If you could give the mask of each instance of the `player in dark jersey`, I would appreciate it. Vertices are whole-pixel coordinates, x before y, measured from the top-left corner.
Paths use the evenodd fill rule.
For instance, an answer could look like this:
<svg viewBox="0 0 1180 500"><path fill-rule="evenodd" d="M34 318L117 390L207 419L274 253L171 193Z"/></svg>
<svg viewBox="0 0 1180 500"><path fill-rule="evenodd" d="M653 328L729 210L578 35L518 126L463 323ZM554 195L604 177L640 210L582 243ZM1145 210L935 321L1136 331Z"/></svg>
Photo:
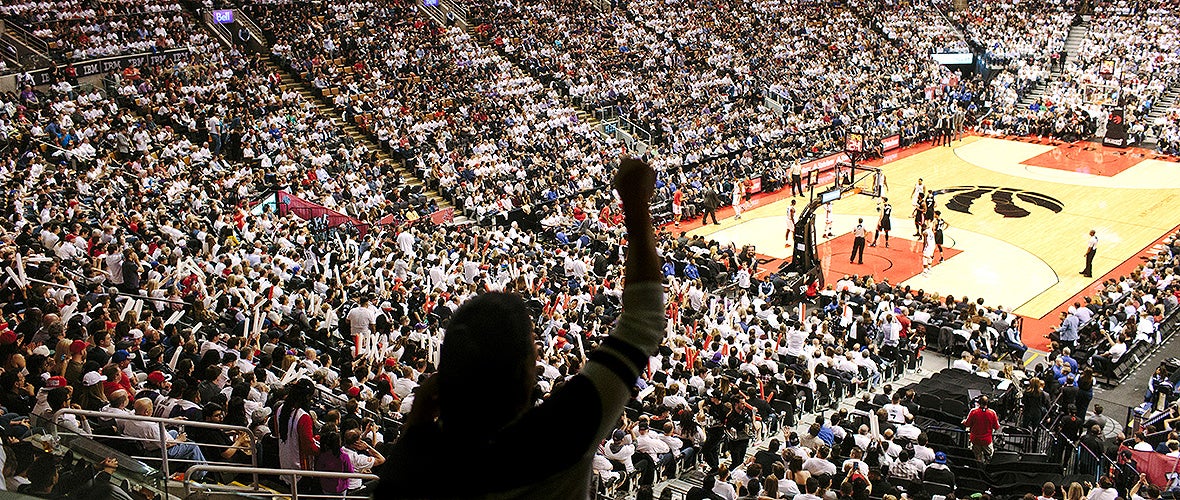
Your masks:
<svg viewBox="0 0 1180 500"><path fill-rule="evenodd" d="M882 197L881 202L877 208L880 215L877 227L874 233L874 240L870 246L876 248L879 235L883 232L885 239L885 247L889 248L889 232L891 229L891 218L892 206L888 202L888 197Z"/></svg>

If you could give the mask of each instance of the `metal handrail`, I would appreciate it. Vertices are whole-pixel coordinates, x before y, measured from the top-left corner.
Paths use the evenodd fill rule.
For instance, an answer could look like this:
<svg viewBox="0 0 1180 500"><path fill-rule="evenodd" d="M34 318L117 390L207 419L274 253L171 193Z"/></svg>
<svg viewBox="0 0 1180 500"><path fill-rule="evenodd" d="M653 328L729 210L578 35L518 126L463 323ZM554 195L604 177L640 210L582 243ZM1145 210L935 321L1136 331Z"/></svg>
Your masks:
<svg viewBox="0 0 1180 500"><path fill-rule="evenodd" d="M49 426L54 437L58 437L58 427L56 423L62 415L68 414L99 419L108 419L157 423L160 428L160 439L161 467L165 477L170 477L169 458L167 453L169 436L165 427L168 424L179 426L206 428L228 431L244 432L249 436L251 464L253 468L257 466L259 448L255 435L249 428L242 426L229 425L169 418L151 417L132 414L123 414L67 408L62 408L53 414L53 425ZM258 473L253 473L252 484L256 489L258 485ZM233 471L242 472L243 467L232 467Z"/></svg>
<svg viewBox="0 0 1180 500"><path fill-rule="evenodd" d="M252 19L246 12L241 9L234 9L235 20L246 27L247 31L260 43L264 46L268 46L263 31Z"/></svg>
<svg viewBox="0 0 1180 500"><path fill-rule="evenodd" d="M206 9L201 9L200 13L204 22L211 33L217 37L223 44L229 47L233 47L233 35L222 25L214 22L212 12Z"/></svg>
<svg viewBox="0 0 1180 500"><path fill-rule="evenodd" d="M191 492L192 482L186 479L196 471L211 472L252 473L255 478L259 475L292 476L291 500L299 500L298 488L299 478L303 477L327 479L352 479L375 480L380 478L374 474L317 471L311 470L246 467L224 466L204 464L198 464L189 467L186 471L185 490L186 498ZM260 489L256 482L253 487L256 492Z"/></svg>
<svg viewBox="0 0 1180 500"><path fill-rule="evenodd" d="M29 48L41 52L46 56L51 56L51 50L47 42L28 31L16 23L6 23L7 28L13 33Z"/></svg>

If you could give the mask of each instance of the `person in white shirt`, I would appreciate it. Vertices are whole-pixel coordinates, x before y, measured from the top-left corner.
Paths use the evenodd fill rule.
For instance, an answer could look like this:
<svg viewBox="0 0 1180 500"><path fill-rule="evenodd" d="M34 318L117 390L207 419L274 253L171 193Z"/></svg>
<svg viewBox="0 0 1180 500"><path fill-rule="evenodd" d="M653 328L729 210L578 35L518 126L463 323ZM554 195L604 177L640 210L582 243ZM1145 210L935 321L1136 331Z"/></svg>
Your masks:
<svg viewBox="0 0 1180 500"><path fill-rule="evenodd" d="M872 440L871 436L869 434L870 429L868 425L861 425L858 429L857 434L853 436L855 446L863 450L867 450L871 444Z"/></svg>
<svg viewBox="0 0 1180 500"><path fill-rule="evenodd" d="M712 490L712 492L720 496L726 500L736 500L737 498L736 490L732 484L728 480L728 471L723 476L719 476L716 481Z"/></svg>
<svg viewBox="0 0 1180 500"><path fill-rule="evenodd" d="M812 476L819 476L826 475L830 477L835 475L837 471L836 465L827 459L830 449L828 446L822 446L816 451L816 456L805 460L802 467L809 472Z"/></svg>
<svg viewBox="0 0 1180 500"><path fill-rule="evenodd" d="M1109 475L1105 475L1100 478L1097 487L1093 488L1087 497L1087 500L1116 500L1119 496L1118 492L1114 485L1113 481Z"/></svg>
<svg viewBox="0 0 1180 500"><path fill-rule="evenodd" d="M674 461L675 457L670 446L662 439L658 432L655 432L649 429L649 422L646 420L641 420L638 424L634 438L636 451L649 455L655 464L658 470L666 467Z"/></svg>
<svg viewBox="0 0 1180 500"><path fill-rule="evenodd" d="M344 434L344 446L341 450L348 455L355 471L359 473L372 473L374 469L385 462L385 457L367 442L361 438L361 432L357 429L351 429ZM359 488L364 484L360 478L349 478L349 491Z"/></svg>
<svg viewBox="0 0 1180 500"><path fill-rule="evenodd" d="M354 355L367 352L369 340L369 335L376 323L376 316L370 305L371 301L370 297L366 296L362 298L360 306L353 308L346 316L354 344Z"/></svg>
<svg viewBox="0 0 1180 500"><path fill-rule="evenodd" d="M975 372L976 366L972 363L973 357L968 351L964 351L961 358L954 361L951 367L957 369L969 372Z"/></svg>
<svg viewBox="0 0 1180 500"><path fill-rule="evenodd" d="M602 449L602 453L607 459L622 464L626 472L634 472L635 468L632 459L635 452L635 447L631 442L630 436L626 432L621 429L616 429L613 434L612 440L605 444Z"/></svg>
<svg viewBox="0 0 1180 500"><path fill-rule="evenodd" d="M891 402L882 406L882 408L886 411L889 421L896 424L904 424L908 419L912 419L913 417L908 408L900 404L900 395L895 393L892 398Z"/></svg>
<svg viewBox="0 0 1180 500"><path fill-rule="evenodd" d="M187 442L185 434L170 430L165 438L167 453L170 458L185 460L189 463L201 463L206 461L200 448L193 443ZM121 430L124 436L140 439L146 450L159 449L161 437L159 424L152 422L126 420L121 422ZM134 403L134 411L136 415L151 417L153 412L153 402L147 398L139 398ZM195 477L201 473L194 473Z"/></svg>
<svg viewBox="0 0 1180 500"><path fill-rule="evenodd" d="M934 461L935 453L933 449L928 446L928 436L924 433L920 433L917 438L914 447L915 458L921 460L928 465Z"/></svg>

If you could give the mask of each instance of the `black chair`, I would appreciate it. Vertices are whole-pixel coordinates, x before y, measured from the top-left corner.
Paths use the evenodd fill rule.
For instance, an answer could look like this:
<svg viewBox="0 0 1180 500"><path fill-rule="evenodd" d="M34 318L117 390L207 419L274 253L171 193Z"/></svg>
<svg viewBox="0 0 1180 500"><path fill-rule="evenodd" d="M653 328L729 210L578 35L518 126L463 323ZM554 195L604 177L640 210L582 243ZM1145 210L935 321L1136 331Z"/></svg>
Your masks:
<svg viewBox="0 0 1180 500"><path fill-rule="evenodd" d="M968 405L956 399L947 398L942 400L942 412L946 418L942 420L949 423L958 424L967 416L969 410Z"/></svg>
<svg viewBox="0 0 1180 500"><path fill-rule="evenodd" d="M938 410L942 408L942 399L935 395L928 393L920 393L916 395L916 401L921 408L928 408Z"/></svg>
<svg viewBox="0 0 1180 500"><path fill-rule="evenodd" d="M923 482L923 488L926 494L933 495L942 495L944 496L954 492L954 486L932 482Z"/></svg>
<svg viewBox="0 0 1180 500"><path fill-rule="evenodd" d="M792 401L777 399L773 399L770 404L771 408L783 415L783 424L786 426L793 427L796 426L798 405Z"/></svg>
<svg viewBox="0 0 1180 500"><path fill-rule="evenodd" d="M814 396L816 409L819 407L830 405L834 400L834 398L827 382L817 382Z"/></svg>
<svg viewBox="0 0 1180 500"><path fill-rule="evenodd" d="M920 491L922 486L921 482L892 476L887 479L893 486L899 490L899 492L907 493L909 497L913 497Z"/></svg>

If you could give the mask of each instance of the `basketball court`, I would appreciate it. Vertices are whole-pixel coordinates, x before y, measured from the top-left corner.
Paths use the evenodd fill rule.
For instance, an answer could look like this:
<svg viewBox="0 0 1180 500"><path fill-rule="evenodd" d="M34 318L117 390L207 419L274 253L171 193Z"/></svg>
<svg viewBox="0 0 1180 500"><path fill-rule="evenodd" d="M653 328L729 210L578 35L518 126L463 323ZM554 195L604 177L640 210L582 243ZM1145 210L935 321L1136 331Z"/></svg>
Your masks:
<svg viewBox="0 0 1180 500"><path fill-rule="evenodd" d="M865 251L864 264L849 263L853 230L862 216L871 241L877 218L877 199L863 195L848 196L833 203L833 238L823 238L825 219L823 208L816 211L815 222L824 274L830 282L842 276L872 274L875 278L945 296L983 298L988 306L1003 306L1026 318L1023 332L1026 345L1043 350L1049 345L1045 336L1058 322L1058 312L1096 290L1104 278L1125 275L1142 262L1138 258L1180 225L1180 163L1145 150L1105 148L1095 143L1028 142L991 137L968 137L949 147L921 146L890 152L886 158L868 164L882 168L888 187L882 192L893 206L892 230L888 249L883 239ZM686 226L690 234L700 234L724 243L753 244L767 262L763 269L770 272L791 255L785 239L785 217L790 190L760 197L737 221L727 209L722 225ZM937 205L947 223L945 261L936 264L926 276L921 274L921 256L911 215L913 188L921 177L928 191L936 192ZM1099 241L1092 278L1081 276L1089 230L1096 230Z"/></svg>

